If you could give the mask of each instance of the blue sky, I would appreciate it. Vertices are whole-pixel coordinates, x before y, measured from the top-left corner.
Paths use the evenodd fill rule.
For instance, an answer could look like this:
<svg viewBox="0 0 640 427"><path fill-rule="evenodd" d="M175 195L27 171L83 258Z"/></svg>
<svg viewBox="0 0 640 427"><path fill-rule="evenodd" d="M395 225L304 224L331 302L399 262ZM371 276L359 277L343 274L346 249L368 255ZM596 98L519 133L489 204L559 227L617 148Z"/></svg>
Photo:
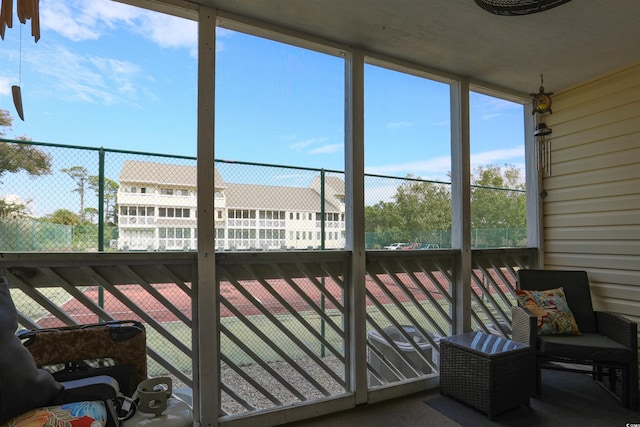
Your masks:
<svg viewBox="0 0 640 427"><path fill-rule="evenodd" d="M14 116L14 127L5 133L8 138L23 135L40 142L196 156L197 23L105 0L40 0L41 40L36 44L30 34L30 21L25 27L14 18L14 27L6 31L5 40L0 42L0 107ZM216 158L223 159L344 170L344 59L222 29L217 29ZM369 65L365 69L365 162L366 172L403 177L409 174L432 179L445 179L450 169L449 144L450 132L448 87L443 84ZM472 165L509 164L524 167L524 139L522 127L523 106L474 93L471 99ZM9 87L19 83L22 89L25 122L16 117Z"/></svg>

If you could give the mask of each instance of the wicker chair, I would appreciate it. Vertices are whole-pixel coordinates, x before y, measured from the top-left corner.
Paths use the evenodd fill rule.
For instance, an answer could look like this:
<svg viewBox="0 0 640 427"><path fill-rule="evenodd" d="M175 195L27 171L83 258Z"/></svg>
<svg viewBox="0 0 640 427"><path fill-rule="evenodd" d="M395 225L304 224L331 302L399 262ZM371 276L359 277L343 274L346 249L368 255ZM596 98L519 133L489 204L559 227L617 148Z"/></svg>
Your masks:
<svg viewBox="0 0 640 427"><path fill-rule="evenodd" d="M616 397L624 407L629 407L634 410L638 410L638 357L637 324L615 313L598 311L593 310L588 277L586 271L536 270L518 270L518 288L528 290L542 290L563 287L567 302L574 316L581 335L537 335L537 318L532 312L522 307L512 307L513 339L530 345L536 349L537 392L541 393L541 369L546 368L577 372L591 372L594 380L598 381ZM592 366L590 371L576 367L574 365ZM603 377L608 377L607 383L603 382Z"/></svg>

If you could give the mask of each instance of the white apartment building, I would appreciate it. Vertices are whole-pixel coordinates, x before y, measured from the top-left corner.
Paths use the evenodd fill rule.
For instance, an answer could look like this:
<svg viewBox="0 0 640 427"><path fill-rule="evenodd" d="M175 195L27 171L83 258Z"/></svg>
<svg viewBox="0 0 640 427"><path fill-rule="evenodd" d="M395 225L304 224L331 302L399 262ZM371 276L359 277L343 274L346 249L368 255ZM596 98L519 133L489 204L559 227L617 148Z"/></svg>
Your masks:
<svg viewBox="0 0 640 427"><path fill-rule="evenodd" d="M215 198L214 205L216 246L218 250L292 250L321 248L332 249L343 248L345 243L344 181L340 177L326 176L324 180L324 203L321 203L322 181L320 176L314 177L308 188L226 183L216 168L215 173ZM126 160L119 175L119 189L117 198L119 238L110 244L120 250L145 250L150 251L179 250L195 250L198 236L197 221L196 166L190 166ZM324 242L322 238L322 221L324 213Z"/></svg>

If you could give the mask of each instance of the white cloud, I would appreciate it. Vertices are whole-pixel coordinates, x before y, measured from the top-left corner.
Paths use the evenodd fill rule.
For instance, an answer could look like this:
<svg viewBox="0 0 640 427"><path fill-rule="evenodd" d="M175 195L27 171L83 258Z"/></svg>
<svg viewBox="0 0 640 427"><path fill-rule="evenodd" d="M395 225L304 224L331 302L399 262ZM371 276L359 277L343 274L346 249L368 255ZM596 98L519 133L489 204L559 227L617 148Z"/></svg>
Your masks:
<svg viewBox="0 0 640 427"><path fill-rule="evenodd" d="M292 149L300 151L305 148L312 145L326 141L326 138L312 138L305 140L294 143L289 146Z"/></svg>
<svg viewBox="0 0 640 427"><path fill-rule="evenodd" d="M488 114L483 114L482 117L483 120L489 120L500 117L502 115L499 113L486 113Z"/></svg>
<svg viewBox="0 0 640 427"><path fill-rule="evenodd" d="M219 54L225 51L226 51L226 45L223 40L224 38L231 37L233 36L234 32L231 30L226 29L218 27L216 31L216 53Z"/></svg>
<svg viewBox="0 0 640 427"><path fill-rule="evenodd" d="M140 25L137 32L141 35L148 38L163 48L186 48L193 51L197 51L197 24L193 21L187 20L164 14L148 12L140 16Z"/></svg>
<svg viewBox="0 0 640 427"><path fill-rule="evenodd" d="M299 152L305 152L311 155L326 154L336 152L343 149L343 144L327 144L321 145L329 139L324 137L320 137L318 138L310 138L306 140L300 141L289 145L289 149L290 148Z"/></svg>
<svg viewBox="0 0 640 427"><path fill-rule="evenodd" d="M343 144L329 144L314 149L309 152L309 154L326 154L336 152L343 149Z"/></svg>
<svg viewBox="0 0 640 427"><path fill-rule="evenodd" d="M125 61L109 58L92 57L88 59L92 65L104 76L109 76L116 84L118 92L126 94L132 94L136 92L134 85L133 78L140 73L140 68L135 64Z"/></svg>
<svg viewBox="0 0 640 427"><path fill-rule="evenodd" d="M430 159L412 162L377 166L365 166L365 172L367 173L385 175L399 175L404 176L408 174L412 174L415 176L424 176L425 174L434 175L446 175L447 172L451 170L451 161L449 156L443 156Z"/></svg>
<svg viewBox="0 0 640 427"><path fill-rule="evenodd" d="M343 149L343 144L330 144L318 145L324 143L328 139L323 137L324 138L312 138L294 143L288 147L299 152L303 152L306 150L309 150L305 152L312 155L325 154L336 152Z"/></svg>
<svg viewBox="0 0 640 427"><path fill-rule="evenodd" d="M93 0L89 1L83 0L70 0L75 8L80 10L80 20L88 25L94 25L101 20L106 25L113 28L117 22L121 21L133 25L136 18L149 12L143 9L137 8L121 3L110 0ZM55 0L56 3L60 0Z"/></svg>
<svg viewBox="0 0 640 427"><path fill-rule="evenodd" d="M450 120L446 119L448 120L443 120L430 123L434 126L441 127L445 126L449 126L451 124Z"/></svg>
<svg viewBox="0 0 640 427"><path fill-rule="evenodd" d="M197 26L196 22L123 4L109 0L47 0L40 3L41 25L44 29L52 30L73 41L91 40L100 38L106 31L129 31L150 40L163 48L187 48L193 56L197 50Z"/></svg>
<svg viewBox="0 0 640 427"><path fill-rule="evenodd" d="M393 184L388 184L387 185L388 181L384 181L386 185L376 186L377 187L367 186L365 187L364 202L366 206L374 205L380 202L389 202L393 201L398 189L398 186Z"/></svg>
<svg viewBox="0 0 640 427"><path fill-rule="evenodd" d="M522 105L509 101L489 96L477 95L481 97L475 98L479 101L477 106L475 107L479 113L480 117L485 121L494 119L502 116L506 112L513 111L517 109L521 109Z"/></svg>
<svg viewBox="0 0 640 427"><path fill-rule="evenodd" d="M151 41L162 48L187 48L192 56L197 56L197 31L196 22L142 9L109 0L42 0L40 5L42 27L75 42L98 39L108 34L116 32L127 32ZM84 55L76 52L74 46L49 45L28 59L46 80L48 86L42 89L53 91L64 100L108 104L124 103L135 105L141 92L146 97L153 97L141 83L143 78L149 78L137 64L114 57ZM39 45L47 44L48 40L42 40Z"/></svg>
<svg viewBox="0 0 640 427"><path fill-rule="evenodd" d="M396 175L405 176L410 173L415 176L428 177L440 180L445 178L447 173L451 171L451 160L450 156L442 156L429 159L404 163L375 166L365 166L366 173L385 175ZM524 154L524 147L513 147L504 149L488 151L471 155L471 164L472 168L480 165L495 164L500 165L507 164L522 165L522 161Z"/></svg>
<svg viewBox="0 0 640 427"><path fill-rule="evenodd" d="M501 165L499 164L507 163L514 160L521 160L524 156L524 146L516 146L518 147L507 148L479 153L471 155L471 163L472 167L479 165L496 164Z"/></svg>
<svg viewBox="0 0 640 427"><path fill-rule="evenodd" d="M13 81L13 80L7 77L1 76L0 77L0 96L9 96L11 92L11 91L10 87Z"/></svg>
<svg viewBox="0 0 640 427"><path fill-rule="evenodd" d="M86 19L79 19L72 11L69 4L62 1L43 1L40 5L40 24L43 30L52 30L73 41L79 41L93 39L97 39L100 35L94 28L95 22L86 22Z"/></svg>
<svg viewBox="0 0 640 427"><path fill-rule="evenodd" d="M29 59L35 69L38 69L42 78L48 85L45 90L53 91L60 98L66 100L104 104L131 103L135 102L136 80L142 72L137 65L124 61L95 56L87 56L75 53L62 46L50 45L45 49L40 50L36 55L32 55Z"/></svg>

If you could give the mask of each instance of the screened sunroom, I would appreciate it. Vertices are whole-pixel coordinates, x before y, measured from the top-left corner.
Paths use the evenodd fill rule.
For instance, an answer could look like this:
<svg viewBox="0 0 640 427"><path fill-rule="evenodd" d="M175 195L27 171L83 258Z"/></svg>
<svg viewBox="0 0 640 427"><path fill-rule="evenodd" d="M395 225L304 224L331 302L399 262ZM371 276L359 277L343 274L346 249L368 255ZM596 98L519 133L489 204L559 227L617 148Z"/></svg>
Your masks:
<svg viewBox="0 0 640 427"><path fill-rule="evenodd" d="M595 307L640 320L640 194L640 3L577 0L521 17L491 14L470 0L435 1L128 0L96 3L102 18L92 21L88 10L76 21L109 28L108 16L120 15L128 30L110 34L122 61L105 61L105 51L85 51L82 63L58 42L68 17L51 2L41 2L41 41L8 39L3 42L12 49L11 66L49 82L54 68L74 81L77 92L27 91L37 77L22 80L25 123L13 122L18 131L31 136L30 120L65 130L26 142L5 133L1 142L40 149L52 158L51 174L30 180L28 174L2 174L0 195L6 208L34 199L31 215L1 217L0 275L9 277L22 328L43 328L127 318L140 319L147 328L148 369L151 375L168 375L192 398L196 425L278 425L439 387L439 339L473 330L509 337L517 270L527 268L587 270ZM45 113L78 94L118 106L98 113L76 109L53 124ZM132 66L156 86L168 90L146 114L136 113L145 81L119 81L123 68ZM32 219L50 217L63 207L83 217L72 228ZM108 74L117 82L129 106L107 97ZM63 123L84 115L96 118L91 130ZM549 94L552 104L535 112L533 101L536 94ZM28 57L56 56L58 65L46 69ZM127 37L153 40L155 46L125 42ZM56 236L44 238L44 228L55 230ZM98 64L109 71L97 79ZM82 72L89 61L97 68Z"/></svg>

